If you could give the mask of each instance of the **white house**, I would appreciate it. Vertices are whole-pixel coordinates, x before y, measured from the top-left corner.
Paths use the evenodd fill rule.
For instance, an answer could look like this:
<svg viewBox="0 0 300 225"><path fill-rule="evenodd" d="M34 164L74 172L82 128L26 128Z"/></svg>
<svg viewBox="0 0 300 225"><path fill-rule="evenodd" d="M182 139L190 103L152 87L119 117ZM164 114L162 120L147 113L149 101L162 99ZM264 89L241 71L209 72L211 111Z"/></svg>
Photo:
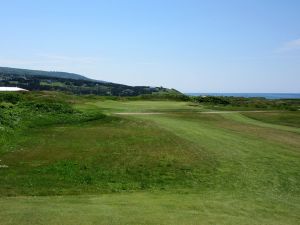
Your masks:
<svg viewBox="0 0 300 225"><path fill-rule="evenodd" d="M28 90L17 87L0 87L0 93L1 91L4 92L11 92L24 91L28 91Z"/></svg>

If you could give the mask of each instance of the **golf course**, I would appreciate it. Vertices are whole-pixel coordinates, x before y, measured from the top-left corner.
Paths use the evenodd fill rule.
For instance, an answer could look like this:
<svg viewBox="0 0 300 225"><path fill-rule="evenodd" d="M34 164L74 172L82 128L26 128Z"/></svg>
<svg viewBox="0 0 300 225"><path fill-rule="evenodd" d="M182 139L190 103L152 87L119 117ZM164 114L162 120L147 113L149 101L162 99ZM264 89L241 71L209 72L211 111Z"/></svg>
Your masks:
<svg viewBox="0 0 300 225"><path fill-rule="evenodd" d="M0 47L0 225L300 225L300 0L273 1L207 0L90 0L83 1L65 0L38 1L8 0L0 2Z"/></svg>
<svg viewBox="0 0 300 225"><path fill-rule="evenodd" d="M216 110L204 104L187 101L112 99L97 97L81 97L48 92L36 94L21 94L26 97L6 97L4 108L9 112L2 117L26 122L7 126L1 130L0 171L0 225L59 224L141 225L167 224L182 225L194 224L207 225L228 225L232 224L247 225L296 225L300 222L300 111L276 110L255 110L241 111ZM47 103L40 103L42 98L47 99Z"/></svg>

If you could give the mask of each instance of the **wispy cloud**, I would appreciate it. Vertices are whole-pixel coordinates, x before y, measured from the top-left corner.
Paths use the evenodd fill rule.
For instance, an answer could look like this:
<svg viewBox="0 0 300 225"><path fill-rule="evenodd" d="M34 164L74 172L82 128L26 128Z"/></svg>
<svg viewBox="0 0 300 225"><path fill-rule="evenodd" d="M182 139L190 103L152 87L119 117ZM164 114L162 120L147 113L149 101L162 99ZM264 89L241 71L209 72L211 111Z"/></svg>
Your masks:
<svg viewBox="0 0 300 225"><path fill-rule="evenodd" d="M69 56L63 55L45 54L37 54L36 56L42 60L46 60L52 62L52 63L56 62L71 63L90 64L93 64L101 61L105 61L106 59L101 58L97 57L83 57Z"/></svg>
<svg viewBox="0 0 300 225"><path fill-rule="evenodd" d="M300 50L300 38L298 39L294 39L296 40L289 41L285 43L279 48L275 51L279 53L281 52L285 52L290 51Z"/></svg>

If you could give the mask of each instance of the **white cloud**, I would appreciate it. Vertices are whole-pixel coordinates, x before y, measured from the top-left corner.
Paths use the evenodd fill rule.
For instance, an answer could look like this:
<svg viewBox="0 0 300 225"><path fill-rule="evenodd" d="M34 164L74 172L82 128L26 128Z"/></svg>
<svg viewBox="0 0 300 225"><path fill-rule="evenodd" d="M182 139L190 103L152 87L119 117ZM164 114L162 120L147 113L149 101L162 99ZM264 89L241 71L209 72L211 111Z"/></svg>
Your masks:
<svg viewBox="0 0 300 225"><path fill-rule="evenodd" d="M300 50L300 39L297 39L290 41L283 44L281 48L280 46L279 50L278 48L276 52L284 52L289 51Z"/></svg>

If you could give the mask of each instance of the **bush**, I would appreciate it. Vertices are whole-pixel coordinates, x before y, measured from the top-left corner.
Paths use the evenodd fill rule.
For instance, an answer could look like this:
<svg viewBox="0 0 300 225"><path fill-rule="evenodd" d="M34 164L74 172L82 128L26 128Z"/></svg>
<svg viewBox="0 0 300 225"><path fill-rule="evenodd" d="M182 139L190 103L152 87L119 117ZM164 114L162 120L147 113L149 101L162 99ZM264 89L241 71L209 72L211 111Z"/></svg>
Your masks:
<svg viewBox="0 0 300 225"><path fill-rule="evenodd" d="M135 97L130 98L132 99L141 100L167 100L184 101L189 101L191 100L189 96L183 94L177 93L165 93L164 92L160 93L146 94Z"/></svg>
<svg viewBox="0 0 300 225"><path fill-rule="evenodd" d="M23 99L23 95L21 93L17 93L3 92L4 93L0 93L0 103L5 102L6 102L10 103L15 104L22 100Z"/></svg>
<svg viewBox="0 0 300 225"><path fill-rule="evenodd" d="M28 101L21 106L29 108L34 111L52 113L73 113L74 111L70 104L65 103L53 102L40 102Z"/></svg>
<svg viewBox="0 0 300 225"><path fill-rule="evenodd" d="M0 135L0 139L2 138L5 132L14 132L18 129L22 130L28 127L35 127L65 123L63 124L72 123L76 123L86 121L94 120L104 118L105 116L104 114L97 112L80 112L74 109L70 103L63 99L56 96L51 96L39 93L29 93L24 95L17 93L1 93L0 96L1 101L0 104L0 127L1 131ZM0 145L1 148L1 142Z"/></svg>
<svg viewBox="0 0 300 225"><path fill-rule="evenodd" d="M196 97L196 101L200 103L219 104L222 105L229 105L230 103L225 97L221 97L209 96L205 97L199 96L201 97Z"/></svg>

